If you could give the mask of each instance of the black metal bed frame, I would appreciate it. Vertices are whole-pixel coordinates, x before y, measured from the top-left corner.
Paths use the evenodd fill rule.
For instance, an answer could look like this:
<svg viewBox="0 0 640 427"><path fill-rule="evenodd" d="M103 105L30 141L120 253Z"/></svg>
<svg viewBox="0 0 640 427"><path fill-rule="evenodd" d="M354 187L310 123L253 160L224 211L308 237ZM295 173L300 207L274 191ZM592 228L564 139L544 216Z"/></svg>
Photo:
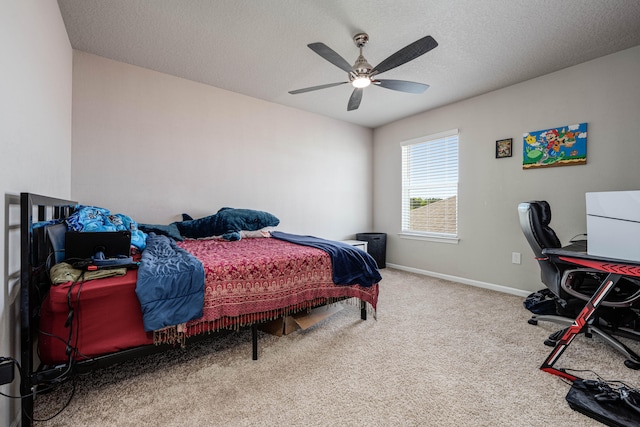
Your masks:
<svg viewBox="0 0 640 427"><path fill-rule="evenodd" d="M56 219L63 219L70 215L77 203L69 200L58 199L29 193L21 193L20 199L20 315L21 353L20 357L21 367L21 382L20 386L22 414L22 426L31 426L33 418L33 407L34 395L37 385L46 382L47 378L53 379L60 376L65 370L35 368L34 351L37 337L39 314L39 309L43 296L48 289L45 266L48 253L44 230L40 233L34 233L33 225L35 216L35 222L39 222Z"/></svg>
<svg viewBox="0 0 640 427"><path fill-rule="evenodd" d="M33 223L66 218L73 213L78 203L74 201L27 193L20 193L20 280L21 382L20 386L22 413L22 427L28 427L32 425L34 410L34 400L38 387L65 381L73 375L105 367L128 360L176 348L173 344L145 345L80 361L71 360L67 363L53 366L36 365L36 354L37 336L39 329L39 310L44 297L48 291L50 284L46 269L47 258L51 255L44 227L39 228L34 232ZM252 359L258 360L258 322L251 325L252 337ZM366 302L360 301L361 319L367 320ZM205 339L208 335L201 335L188 338L189 343Z"/></svg>

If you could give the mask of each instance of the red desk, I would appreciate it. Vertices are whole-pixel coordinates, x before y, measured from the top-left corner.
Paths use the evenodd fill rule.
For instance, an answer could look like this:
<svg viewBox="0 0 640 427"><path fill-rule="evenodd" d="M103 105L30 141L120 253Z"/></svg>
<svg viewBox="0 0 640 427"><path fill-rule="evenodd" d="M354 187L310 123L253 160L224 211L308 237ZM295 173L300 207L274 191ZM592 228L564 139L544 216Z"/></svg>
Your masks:
<svg viewBox="0 0 640 427"><path fill-rule="evenodd" d="M572 381L579 378L553 366L578 334L583 332L599 307L620 279L625 276L640 277L640 262L608 258L590 255L585 251L577 251L566 248L559 249L546 249L542 252L553 261L562 261L608 273L601 284L571 325L566 331L539 369ZM640 367L640 357L630 359L630 363L624 363L629 367L637 368L631 365L638 364Z"/></svg>

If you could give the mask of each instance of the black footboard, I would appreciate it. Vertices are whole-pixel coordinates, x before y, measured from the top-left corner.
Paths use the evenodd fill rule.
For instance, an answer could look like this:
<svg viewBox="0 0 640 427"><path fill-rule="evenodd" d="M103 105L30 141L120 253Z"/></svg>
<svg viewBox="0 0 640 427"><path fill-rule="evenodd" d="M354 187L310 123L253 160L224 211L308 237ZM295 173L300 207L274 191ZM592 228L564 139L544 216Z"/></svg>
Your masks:
<svg viewBox="0 0 640 427"><path fill-rule="evenodd" d="M65 218L72 213L77 203L73 201L48 197L29 193L21 193L20 200L20 244L21 248L20 261L20 304L21 334L21 381L20 390L22 397L22 426L30 426L33 418L33 398L36 386L39 382L35 370L35 363L34 346L38 331L39 309L43 297L48 290L49 283L45 267L50 254L47 238L44 232L44 227L34 230L33 223ZM60 374L53 373L54 377Z"/></svg>

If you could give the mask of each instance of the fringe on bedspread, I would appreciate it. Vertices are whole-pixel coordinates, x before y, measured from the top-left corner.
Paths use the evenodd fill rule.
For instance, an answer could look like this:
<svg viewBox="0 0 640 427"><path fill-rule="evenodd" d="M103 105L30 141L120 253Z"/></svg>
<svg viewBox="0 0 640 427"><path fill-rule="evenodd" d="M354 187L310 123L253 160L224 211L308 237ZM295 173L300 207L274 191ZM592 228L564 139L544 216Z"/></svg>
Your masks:
<svg viewBox="0 0 640 427"><path fill-rule="evenodd" d="M155 345L166 344L178 345L179 344L181 348L184 348L186 344L186 340L187 336L184 332L185 328L185 324L180 324L173 326L169 326L159 330L153 331L153 341Z"/></svg>
<svg viewBox="0 0 640 427"><path fill-rule="evenodd" d="M346 303L350 305L355 305L360 307L362 301L356 297L349 297L327 298L322 297L283 308L264 312L246 314L233 317L226 316L212 321L193 321L186 324L181 324L173 326L169 326L153 332L153 341L155 345L167 344L178 345L185 348L187 338L198 335L208 333L213 333L223 330L231 330L238 331L242 328L258 323L274 320L284 316L288 316L305 310L310 311L315 308L321 306L330 306L339 303ZM373 315L374 319L377 320L377 314L375 309L368 303L364 302L368 314Z"/></svg>

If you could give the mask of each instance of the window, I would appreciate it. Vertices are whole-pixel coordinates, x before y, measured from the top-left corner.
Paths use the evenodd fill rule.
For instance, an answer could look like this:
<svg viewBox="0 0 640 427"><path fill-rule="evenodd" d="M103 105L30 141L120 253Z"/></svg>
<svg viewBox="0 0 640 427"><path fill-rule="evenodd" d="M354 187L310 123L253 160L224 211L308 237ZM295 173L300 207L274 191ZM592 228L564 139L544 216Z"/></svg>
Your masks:
<svg viewBox="0 0 640 427"><path fill-rule="evenodd" d="M458 129L404 142L402 147L402 235L427 238L444 241L457 242L458 145Z"/></svg>

